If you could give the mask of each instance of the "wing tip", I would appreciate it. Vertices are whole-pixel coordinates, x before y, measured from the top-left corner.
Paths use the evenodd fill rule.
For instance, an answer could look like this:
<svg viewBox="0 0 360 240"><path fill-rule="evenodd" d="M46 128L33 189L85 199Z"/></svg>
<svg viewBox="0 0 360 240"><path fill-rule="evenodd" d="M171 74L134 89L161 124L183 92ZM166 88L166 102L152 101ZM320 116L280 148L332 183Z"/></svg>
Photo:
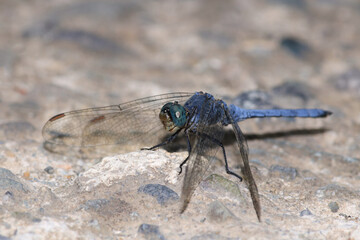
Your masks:
<svg viewBox="0 0 360 240"><path fill-rule="evenodd" d="M258 212L256 209L256 214L259 222L261 222L261 211L260 208Z"/></svg>
<svg viewBox="0 0 360 240"><path fill-rule="evenodd" d="M182 205L179 212L181 213L179 214L183 214L187 208L188 204L189 204L189 200L183 200L182 203Z"/></svg>

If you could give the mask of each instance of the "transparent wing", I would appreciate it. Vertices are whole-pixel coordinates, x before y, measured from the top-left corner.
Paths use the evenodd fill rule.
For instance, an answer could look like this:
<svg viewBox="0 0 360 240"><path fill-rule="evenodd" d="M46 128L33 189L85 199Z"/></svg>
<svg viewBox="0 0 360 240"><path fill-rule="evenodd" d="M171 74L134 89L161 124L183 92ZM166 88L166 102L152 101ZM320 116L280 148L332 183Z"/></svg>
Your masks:
<svg viewBox="0 0 360 240"><path fill-rule="evenodd" d="M212 99L202 104L199 121L197 129L195 141L187 163L181 196L181 201L182 205L180 211L184 212L187 207L192 195L199 184L203 179L205 174L210 166L211 160L215 157L216 153L219 150L220 146L213 141L216 140L221 142L224 136L223 131L223 127L219 124L208 126L206 123L206 119L209 119L213 113L211 105Z"/></svg>
<svg viewBox="0 0 360 240"><path fill-rule="evenodd" d="M257 215L259 221L261 221L261 208L259 195L256 183L253 177L250 166L248 158L248 154L249 150L246 139L245 138L240 128L236 122L235 123L230 113L226 107L224 107L224 110L227 117L232 126L234 132L236 137L238 146L242 160L243 160L244 170L244 174L246 179L248 183L250 193L255 211Z"/></svg>
<svg viewBox="0 0 360 240"><path fill-rule="evenodd" d="M157 144L156 140L168 134L163 127L158 117L161 109L165 103L177 101L182 105L193 93L169 93L140 99L122 104L103 107L78 110L59 114L51 118L44 126L42 132L45 140L53 144L59 144L69 146L85 147L94 146L120 144L143 143L149 146Z"/></svg>

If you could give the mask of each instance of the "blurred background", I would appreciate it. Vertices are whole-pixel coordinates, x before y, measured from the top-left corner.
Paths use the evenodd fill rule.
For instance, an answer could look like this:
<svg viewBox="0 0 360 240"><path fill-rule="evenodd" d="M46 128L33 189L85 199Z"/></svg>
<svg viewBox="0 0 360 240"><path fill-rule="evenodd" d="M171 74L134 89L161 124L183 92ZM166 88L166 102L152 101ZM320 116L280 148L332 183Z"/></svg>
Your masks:
<svg viewBox="0 0 360 240"><path fill-rule="evenodd" d="M243 1L236 0L222 1L212 0L180 1L90 1L38 1L0 1L0 8L0 82L1 123L23 120L37 129L31 134L31 138L41 141L40 131L43 124L53 115L70 110L121 103L143 97L164 93L180 91L205 91L242 107L253 108L281 107L286 108L318 107L328 109L338 113L333 118L343 116L338 122L348 122L347 126L359 127L360 119L358 99L360 95L360 47L359 43L360 30L358 26L360 2L353 0L339 1L271 0ZM354 131L350 130L344 134L344 139ZM277 126L281 129L283 125L275 124L269 130ZM339 126L343 133L348 127ZM335 152L342 153L343 147ZM336 138L345 141L341 135ZM348 148L345 154L352 154ZM266 128L265 124L256 127ZM248 129L245 122L244 130Z"/></svg>
<svg viewBox="0 0 360 240"><path fill-rule="evenodd" d="M275 158L269 161L306 169L320 175L324 183L334 181L350 188L351 200L358 197L355 185L359 187L360 127L360 27L360 2L356 0L225 0L166 0L109 0L95 1L73 0L0 0L0 165L25 178L30 175L39 177L46 166L58 162L64 176L75 175L87 168L87 163L71 162L60 156L50 154L43 149L42 143L41 128L50 117L59 113L77 109L121 103L143 97L170 92L184 91L188 92L205 91L243 107L252 108L280 107L285 108L322 108L333 111L333 115L327 120L297 120L293 122L285 120L256 121L240 125L245 133L249 133L249 144L257 161L251 162L260 169L257 175L261 191L265 191L267 175L262 175L271 167L258 163L270 154L255 152L263 147L275 155L292 144L301 144L286 150L289 155L300 156L307 154L305 159L317 159L308 165L302 162L286 162ZM299 134L298 129L322 129L319 134ZM269 141L265 144L263 140L274 137L271 133L280 133L283 141ZM349 208L359 213L359 206L354 203ZM322 152L314 157L314 151L304 151L309 148Z"/></svg>
<svg viewBox="0 0 360 240"><path fill-rule="evenodd" d="M41 121L56 113L77 108L114 104L146 96L169 92L203 90L217 95L233 97L240 93L251 90L268 90L285 82L298 82L320 101L328 100L330 106L330 96L337 102L340 94L359 96L359 48L358 39L359 1L321 0L317 1L291 0L227 1L206 0L190 1L91 1L41 1L32 1L0 1L1 19L1 96L2 104L9 103L20 109L26 106L28 114L41 115ZM10 113L8 119L18 118L15 113Z"/></svg>

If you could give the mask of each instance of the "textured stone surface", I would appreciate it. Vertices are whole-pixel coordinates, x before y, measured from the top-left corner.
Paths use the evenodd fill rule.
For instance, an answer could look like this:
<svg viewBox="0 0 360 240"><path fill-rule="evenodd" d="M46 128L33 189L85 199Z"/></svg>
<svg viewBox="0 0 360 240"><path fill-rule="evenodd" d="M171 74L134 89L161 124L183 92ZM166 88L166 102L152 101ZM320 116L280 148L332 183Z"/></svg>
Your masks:
<svg viewBox="0 0 360 240"><path fill-rule="evenodd" d="M159 184L148 184L144 186L141 186L138 190L139 193L144 193L153 197L156 198L157 202L162 205L163 205L169 202L170 201L178 200L179 199L179 195L171 189L166 186Z"/></svg>
<svg viewBox="0 0 360 240"><path fill-rule="evenodd" d="M27 239L195 239L359 239L360 129L360 60L359 1L261 0L248 1L234 0L227 1L205 0L182 1L168 0L147 1L119 0L89 1L35 0L25 1L1 0L0 6L0 40L0 178L0 238ZM180 163L186 158L186 142L179 142L162 150L150 151L138 151L142 147L150 146L109 147L99 152L95 148L83 149L55 147L44 144L40 129L52 115L70 110L115 104L157 94L179 91L193 92L199 90L205 91L245 107L324 108L332 111L333 115L325 119L257 119L241 122L240 126L248 139L251 167L258 186L262 208L262 222L257 221L246 184L225 173L221 153L202 183L196 190L186 211L180 216L178 201L162 205L150 196L138 193L139 188L148 184L167 186L180 196L184 174L178 175ZM234 138L230 131L224 138L230 169L240 174L242 165L237 152L233 149ZM224 207L235 216L224 221L211 221L207 214L213 201ZM153 234L146 234L138 228L144 223L156 227Z"/></svg>

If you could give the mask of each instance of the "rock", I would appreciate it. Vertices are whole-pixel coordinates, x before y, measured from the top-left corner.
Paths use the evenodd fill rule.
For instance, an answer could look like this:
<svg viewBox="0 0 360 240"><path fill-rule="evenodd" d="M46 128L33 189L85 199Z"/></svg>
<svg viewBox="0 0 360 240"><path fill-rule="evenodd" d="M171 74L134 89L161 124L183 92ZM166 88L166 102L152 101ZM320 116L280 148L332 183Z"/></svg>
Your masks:
<svg viewBox="0 0 360 240"><path fill-rule="evenodd" d="M4 193L9 192L14 193L14 191L22 193L28 193L29 191L27 187L9 170L4 168L0 168L0 191L3 191Z"/></svg>
<svg viewBox="0 0 360 240"><path fill-rule="evenodd" d="M284 49L289 53L295 57L298 58L302 59L306 57L311 51L311 49L309 45L303 41L300 40L294 37L283 37L280 42L280 46Z"/></svg>
<svg viewBox="0 0 360 240"><path fill-rule="evenodd" d="M177 169L179 164L162 151L139 151L137 152L130 152L126 154L118 155L104 158L97 164L88 170L80 174L79 179L80 184L84 187L86 191L90 191L96 187L102 184L106 186L111 186L116 183L123 180L125 177L138 176L141 174L148 175L149 179L153 179L160 174L166 171L167 175L167 180L171 183L177 183L178 175ZM173 171L169 173L169 167Z"/></svg>
<svg viewBox="0 0 360 240"><path fill-rule="evenodd" d="M147 184L147 185L140 187L138 190L139 193L144 193L149 195L155 197L158 203L162 205L166 204L170 201L175 201L179 199L179 197L177 193L171 189L166 186L159 184Z"/></svg>
<svg viewBox="0 0 360 240"><path fill-rule="evenodd" d="M165 238L160 231L158 226L144 223L145 224L141 224L138 229L138 233L142 234L146 240L165 240Z"/></svg>
<svg viewBox="0 0 360 240"><path fill-rule="evenodd" d="M49 166L47 167L43 170L49 174L53 174L54 172L54 168L51 166Z"/></svg>
<svg viewBox="0 0 360 240"><path fill-rule="evenodd" d="M0 168L0 178L6 178L13 179L17 179L17 177L9 170L4 168Z"/></svg>

